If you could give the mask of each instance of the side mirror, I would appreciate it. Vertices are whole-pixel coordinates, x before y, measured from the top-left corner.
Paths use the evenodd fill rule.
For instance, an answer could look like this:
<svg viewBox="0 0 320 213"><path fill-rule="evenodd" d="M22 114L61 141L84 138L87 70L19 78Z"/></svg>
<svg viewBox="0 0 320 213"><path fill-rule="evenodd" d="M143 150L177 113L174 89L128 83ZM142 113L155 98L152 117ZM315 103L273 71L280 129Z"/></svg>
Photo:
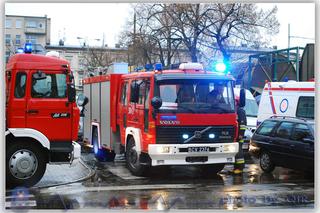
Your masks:
<svg viewBox="0 0 320 213"><path fill-rule="evenodd" d="M46 74L42 72L39 70L37 72L33 74L33 79L37 80L41 80L46 79Z"/></svg>
<svg viewBox="0 0 320 213"><path fill-rule="evenodd" d="M139 85L136 81L132 83L131 86L130 102L137 103L139 98Z"/></svg>
<svg viewBox="0 0 320 213"><path fill-rule="evenodd" d="M77 102L78 105L83 107L87 104L89 100L85 95L81 93L81 94L78 95Z"/></svg>
<svg viewBox="0 0 320 213"><path fill-rule="evenodd" d="M241 89L240 92L239 103L239 107L244 107L246 103L246 93L245 89Z"/></svg>
<svg viewBox="0 0 320 213"><path fill-rule="evenodd" d="M68 102L75 102L76 92L74 84L69 83L68 86Z"/></svg>
<svg viewBox="0 0 320 213"><path fill-rule="evenodd" d="M156 96L157 97L153 97L151 100L151 104L154 108L155 109L159 109L162 105L162 99L161 98Z"/></svg>

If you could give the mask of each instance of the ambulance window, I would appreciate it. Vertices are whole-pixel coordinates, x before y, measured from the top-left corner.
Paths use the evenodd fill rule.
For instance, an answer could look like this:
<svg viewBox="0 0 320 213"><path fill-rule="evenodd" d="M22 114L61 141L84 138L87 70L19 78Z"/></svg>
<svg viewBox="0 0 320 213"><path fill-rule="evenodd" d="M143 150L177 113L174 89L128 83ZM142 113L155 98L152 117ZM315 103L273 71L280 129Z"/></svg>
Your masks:
<svg viewBox="0 0 320 213"><path fill-rule="evenodd" d="M124 83L122 88L121 95L121 102L123 105L127 105L127 100L126 96L127 98L127 93L128 83L126 83L128 82Z"/></svg>
<svg viewBox="0 0 320 213"><path fill-rule="evenodd" d="M296 117L310 118L314 119L314 97L300 97L298 103L297 108Z"/></svg>
<svg viewBox="0 0 320 213"><path fill-rule="evenodd" d="M23 98L25 96L26 80L26 73L20 72L16 74L16 77L15 90L14 94L16 98Z"/></svg>

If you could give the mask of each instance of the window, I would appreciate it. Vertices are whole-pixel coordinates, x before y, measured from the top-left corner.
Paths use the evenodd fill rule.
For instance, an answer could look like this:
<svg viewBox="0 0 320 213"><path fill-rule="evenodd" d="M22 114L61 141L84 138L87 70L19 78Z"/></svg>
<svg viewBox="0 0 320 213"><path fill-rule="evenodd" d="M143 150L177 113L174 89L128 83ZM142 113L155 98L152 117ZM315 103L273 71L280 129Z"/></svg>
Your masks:
<svg viewBox="0 0 320 213"><path fill-rule="evenodd" d="M294 124L295 123L287 122L282 122L279 126L276 132L276 136L280 137L281 138L289 139L291 135Z"/></svg>
<svg viewBox="0 0 320 213"><path fill-rule="evenodd" d="M263 135L267 135L267 136L271 134L272 132L272 131L277 124L279 122L275 121L266 121L264 122L263 122L257 130L257 134Z"/></svg>
<svg viewBox="0 0 320 213"><path fill-rule="evenodd" d="M298 141L302 141L304 137L305 138L313 138L312 134L309 129L307 125L303 124L296 124L292 137L292 139Z"/></svg>
<svg viewBox="0 0 320 213"><path fill-rule="evenodd" d="M314 97L300 97L298 103L297 109L296 116L297 117L309 118L314 119Z"/></svg>
<svg viewBox="0 0 320 213"><path fill-rule="evenodd" d="M21 43L21 35L16 35L15 45L16 43L16 45L20 45Z"/></svg>
<svg viewBox="0 0 320 213"><path fill-rule="evenodd" d="M11 35L10 34L6 34L5 36L5 40L7 45L11 43Z"/></svg>
<svg viewBox="0 0 320 213"><path fill-rule="evenodd" d="M5 53L6 63L8 62L10 55L10 51L6 51Z"/></svg>
<svg viewBox="0 0 320 213"><path fill-rule="evenodd" d="M138 104L142 104L146 106L145 107L149 108L149 90L150 86L148 81L146 80L142 81L141 81L139 85L139 95Z"/></svg>
<svg viewBox="0 0 320 213"><path fill-rule="evenodd" d="M23 98L25 96L26 80L26 73L22 72L18 72L16 75L15 88L14 92L14 96L17 98Z"/></svg>
<svg viewBox="0 0 320 213"><path fill-rule="evenodd" d="M160 96L162 100L162 105L160 109L161 112L183 112L206 113L233 113L235 109L235 105L233 91L233 85L231 81L225 80L221 81L210 79L170 79L168 80L160 80L156 81L155 92L155 96Z"/></svg>
<svg viewBox="0 0 320 213"><path fill-rule="evenodd" d="M27 21L26 26L28 28L37 28L37 24L36 21Z"/></svg>
<svg viewBox="0 0 320 213"><path fill-rule="evenodd" d="M5 20L5 28L11 28L12 26L12 20Z"/></svg>
<svg viewBox="0 0 320 213"><path fill-rule="evenodd" d="M123 84L121 95L121 101L122 105L126 106L127 104L127 92L128 84L127 82Z"/></svg>
<svg viewBox="0 0 320 213"><path fill-rule="evenodd" d="M47 74L45 79L37 80L33 78L32 79L32 87L31 96L34 98L65 98L66 96L67 85L66 82L66 75L64 74Z"/></svg>
<svg viewBox="0 0 320 213"><path fill-rule="evenodd" d="M16 20L16 28L18 29L22 28L22 20Z"/></svg>
<svg viewBox="0 0 320 213"><path fill-rule="evenodd" d="M37 37L33 35L27 35L26 38L26 42L29 43L36 44L37 42Z"/></svg>

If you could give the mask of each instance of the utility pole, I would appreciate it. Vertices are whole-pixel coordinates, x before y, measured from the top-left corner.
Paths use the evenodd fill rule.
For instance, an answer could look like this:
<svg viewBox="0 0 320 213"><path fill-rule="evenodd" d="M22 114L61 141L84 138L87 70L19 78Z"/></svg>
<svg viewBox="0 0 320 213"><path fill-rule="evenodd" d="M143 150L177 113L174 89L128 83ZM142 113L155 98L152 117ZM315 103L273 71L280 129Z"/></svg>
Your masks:
<svg viewBox="0 0 320 213"><path fill-rule="evenodd" d="M135 66L136 64L136 57L135 53L136 45L136 11L134 7L134 15L133 20L134 18L133 23L134 21L133 37L133 52L132 50L133 56L133 64L131 65Z"/></svg>

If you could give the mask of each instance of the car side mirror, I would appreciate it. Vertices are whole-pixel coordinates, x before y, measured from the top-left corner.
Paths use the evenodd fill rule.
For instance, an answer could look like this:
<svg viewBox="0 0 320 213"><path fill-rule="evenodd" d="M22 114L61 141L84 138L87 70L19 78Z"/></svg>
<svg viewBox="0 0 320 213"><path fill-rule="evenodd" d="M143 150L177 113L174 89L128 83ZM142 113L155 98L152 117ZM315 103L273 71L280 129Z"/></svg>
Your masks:
<svg viewBox="0 0 320 213"><path fill-rule="evenodd" d="M37 80L41 80L46 79L46 74L42 72L39 70L31 76L33 76L33 79Z"/></svg>
<svg viewBox="0 0 320 213"><path fill-rule="evenodd" d="M69 83L68 86L68 102L72 103L75 102L76 91L75 88L74 84Z"/></svg>
<svg viewBox="0 0 320 213"><path fill-rule="evenodd" d="M154 109L158 110L162 105L162 99L160 97L156 96L151 99L151 104L154 108Z"/></svg>
<svg viewBox="0 0 320 213"><path fill-rule="evenodd" d="M314 143L314 140L310 138L304 138L301 140L305 143L312 144Z"/></svg>
<svg viewBox="0 0 320 213"><path fill-rule="evenodd" d="M246 103L246 94L245 89L241 89L240 92L239 103L239 107L244 107Z"/></svg>

